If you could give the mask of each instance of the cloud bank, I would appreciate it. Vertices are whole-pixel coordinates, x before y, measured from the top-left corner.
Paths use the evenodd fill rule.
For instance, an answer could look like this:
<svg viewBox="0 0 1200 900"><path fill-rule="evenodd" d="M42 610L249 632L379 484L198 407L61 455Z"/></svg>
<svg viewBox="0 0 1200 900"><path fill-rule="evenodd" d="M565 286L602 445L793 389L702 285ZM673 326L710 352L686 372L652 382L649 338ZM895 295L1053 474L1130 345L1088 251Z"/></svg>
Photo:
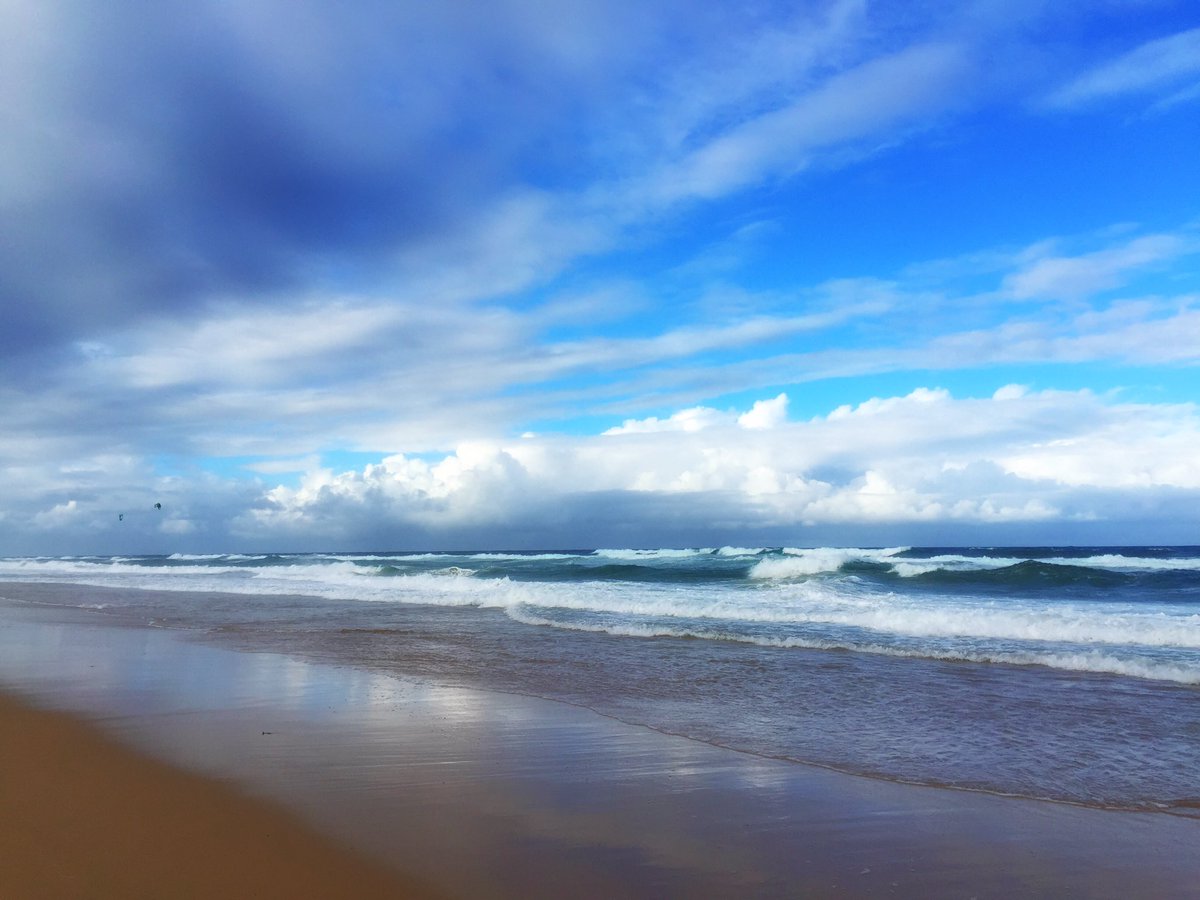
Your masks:
<svg viewBox="0 0 1200 900"><path fill-rule="evenodd" d="M1069 522L1082 533L1118 522L1130 542L1159 539L1164 529L1200 526L1200 469L1194 450L1200 440L1200 410L1195 406L1134 404L1088 392L1034 391L1011 384L984 398L956 398L944 389L921 388L903 396L874 398L801 421L786 418L787 394L759 401L746 410L696 407L663 419L632 420L595 436L552 436L463 443L450 453L425 458L399 454L351 471L312 467L292 486L209 478L199 485L165 478L135 485L141 472L131 469L108 495L86 494L35 513L25 525L35 531L84 534L121 528L164 543L197 534L247 547L577 547L601 545L727 544L739 535L781 545L881 535L921 534L936 543L953 543L960 535L1044 535ZM125 501L127 522L110 522L117 501ZM165 498L165 513L151 511L151 497ZM1178 519L1161 521L1164 507Z"/></svg>

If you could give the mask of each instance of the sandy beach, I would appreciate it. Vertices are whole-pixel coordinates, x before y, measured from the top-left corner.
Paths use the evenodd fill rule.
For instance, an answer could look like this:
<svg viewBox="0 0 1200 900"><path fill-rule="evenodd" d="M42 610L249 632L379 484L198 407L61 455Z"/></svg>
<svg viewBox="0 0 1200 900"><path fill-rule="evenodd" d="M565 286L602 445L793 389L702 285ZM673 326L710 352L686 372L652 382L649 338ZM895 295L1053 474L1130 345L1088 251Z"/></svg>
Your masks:
<svg viewBox="0 0 1200 900"><path fill-rule="evenodd" d="M231 786L184 772L129 750L76 718L32 708L0 693L0 860L0 896L11 898L256 897L434 897L435 892L323 836L278 806L248 797Z"/></svg>
<svg viewBox="0 0 1200 900"><path fill-rule="evenodd" d="M274 653L236 651L203 643L171 629L126 627L99 613L0 603L0 686L22 701L3 703L4 809L3 856L24 862L4 869L3 896L420 896L419 886L456 897L1188 897L1200 877L1200 820L1184 816L1122 812L894 783L759 757L623 723L562 702L421 682L363 668L325 665ZM29 703L60 712L30 713Z"/></svg>

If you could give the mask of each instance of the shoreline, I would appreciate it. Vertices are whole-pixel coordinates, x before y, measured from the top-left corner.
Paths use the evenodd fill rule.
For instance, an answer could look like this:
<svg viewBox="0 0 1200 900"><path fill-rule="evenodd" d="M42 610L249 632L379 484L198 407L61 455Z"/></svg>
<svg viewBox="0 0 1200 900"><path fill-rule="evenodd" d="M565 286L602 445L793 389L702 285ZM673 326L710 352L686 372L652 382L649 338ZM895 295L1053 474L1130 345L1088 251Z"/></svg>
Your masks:
<svg viewBox="0 0 1200 900"><path fill-rule="evenodd" d="M212 646L281 653L320 664L344 664L405 678L566 704L627 724L737 752L884 782L1106 810L1200 817L1192 800L1199 786L1180 775L1191 770L1192 750L1178 738L1200 725L1193 716L1174 714L1193 705L1196 687L1109 673L1058 670L1007 662L990 664L922 657L901 661L871 653L807 651L758 650L763 658L726 662L735 654L755 653L718 642L711 653L674 636L640 640L646 658L715 662L726 689L740 677L739 663L768 674L743 692L726 691L733 701L748 699L752 690L782 699L788 690L808 691L802 709L808 728L778 729L739 725L740 717L714 719L710 710L691 717L677 701L691 699L682 679L655 689L664 704L638 706L637 690L622 694L627 684L655 684L653 666L644 666L628 643L603 636L516 626L497 609L449 610L437 604L349 605L336 613L345 626L325 632L292 627L326 599L302 592L240 595L234 590L187 590L58 582L0 582L0 595L24 605L65 612L75 608L89 624L165 627ZM1078 707L1097 721L1125 721L1130 732L1154 738L1123 746L1093 726L1090 743L1069 731ZM255 608L275 603L304 610L275 634ZM209 605L228 610L250 607L245 626L226 622L230 613L194 615ZM1025 710L1044 706L1047 731L1020 726ZM1048 750L1036 773L1030 777L1021 768L1040 745ZM944 725L953 709L973 712L972 727ZM1089 768L1081 770L1074 762L1081 748L1102 751ZM572 679L582 656L595 652L600 649L585 678ZM910 761L890 754L889 745L903 749L907 740L917 748ZM849 752L864 734L876 742L866 755ZM984 736L995 733L1001 752L992 760ZM975 696L1001 696L1005 702L984 707ZM872 687L906 681L889 692ZM896 705L913 715L906 718L889 711ZM626 669L612 659L634 664Z"/></svg>
<svg viewBox="0 0 1200 900"><path fill-rule="evenodd" d="M1200 841L1200 820L1180 816L1106 810L878 780L747 754L638 726L557 701L437 685L361 669L325 665L269 652L241 652L186 639L186 632L123 625L92 612L0 604L0 689L85 719L136 752L211 779L216 792L228 785L287 810L317 832L455 897L845 896L849 897L1184 896L1200 876L1193 849Z"/></svg>

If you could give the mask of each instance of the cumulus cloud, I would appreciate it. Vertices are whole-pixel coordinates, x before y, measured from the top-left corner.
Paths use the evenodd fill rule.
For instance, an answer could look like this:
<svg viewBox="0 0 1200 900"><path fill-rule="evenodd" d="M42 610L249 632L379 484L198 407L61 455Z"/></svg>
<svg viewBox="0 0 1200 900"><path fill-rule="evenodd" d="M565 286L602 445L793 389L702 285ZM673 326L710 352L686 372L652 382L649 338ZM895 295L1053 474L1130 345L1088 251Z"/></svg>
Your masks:
<svg viewBox="0 0 1200 900"><path fill-rule="evenodd" d="M358 546L562 547L609 543L723 543L739 535L780 543L804 543L831 535L921 535L946 542L968 533L1009 535L1018 540L1053 533L1063 540L1104 525L1111 536L1146 524L1138 518L1171 510L1177 529L1195 526L1200 473L1194 450L1200 440L1200 413L1193 404L1145 404L1087 392L1036 391L1006 384L985 398L956 397L944 389L922 388L905 395L876 397L805 420L786 419L787 394L758 401L739 411L699 407L595 435L529 435L521 439L469 441L442 455L395 454L357 469L310 467L294 482L258 481L215 476L160 477L130 458L97 459L73 472L58 472L53 491L46 488L51 469L4 474L7 518L0 521L0 533L11 548L39 538L68 539L81 551L118 545L150 550Z"/></svg>
<svg viewBox="0 0 1200 900"><path fill-rule="evenodd" d="M37 529L51 529L62 528L75 522L81 512L77 500L70 500L55 505L49 509L40 511L33 516L32 526Z"/></svg>
<svg viewBox="0 0 1200 900"><path fill-rule="evenodd" d="M789 399L784 392L772 399L756 401L749 411L739 416L737 420L738 425L744 428L759 430L766 430L776 427L786 420Z"/></svg>
<svg viewBox="0 0 1200 900"><path fill-rule="evenodd" d="M650 417L640 420L630 419L605 431L604 435L611 436L668 432L696 432L712 428L728 427L734 424L744 429L763 430L772 428L786 420L788 401L787 394L782 393L772 399L756 401L749 411L739 414L734 411L720 411L707 407L693 407L679 411L666 418Z"/></svg>
<svg viewBox="0 0 1200 900"><path fill-rule="evenodd" d="M677 412L666 418L650 417L641 420L629 419L619 425L604 431L605 435L641 434L668 431L698 431L729 418L728 414L723 414L713 409L702 407L694 407Z"/></svg>
<svg viewBox="0 0 1200 900"><path fill-rule="evenodd" d="M695 408L660 421L634 423L593 438L530 438L517 443L471 443L435 462L395 455L356 472L311 474L296 488L272 488L265 505L240 524L247 532L342 527L364 520L414 525L447 534L462 526L488 526L499 536L509 527L525 534L536 521L579 534L581 513L603 505L608 517L646 513L642 495L673 499L672 512L687 508L718 517L726 528L807 527L835 524L960 522L969 525L1119 517L1120 492L1135 486L1192 494L1200 489L1200 468L1192 449L1200 435L1200 417L1195 407L1124 404L1086 392L1030 392L1009 385L987 399L955 398L945 390L922 389L905 396L874 398L809 421L782 422L787 395L760 402L743 415ZM744 420L756 410L774 424L770 429L754 428ZM1144 437L1131 441L1117 437L1132 430Z"/></svg>

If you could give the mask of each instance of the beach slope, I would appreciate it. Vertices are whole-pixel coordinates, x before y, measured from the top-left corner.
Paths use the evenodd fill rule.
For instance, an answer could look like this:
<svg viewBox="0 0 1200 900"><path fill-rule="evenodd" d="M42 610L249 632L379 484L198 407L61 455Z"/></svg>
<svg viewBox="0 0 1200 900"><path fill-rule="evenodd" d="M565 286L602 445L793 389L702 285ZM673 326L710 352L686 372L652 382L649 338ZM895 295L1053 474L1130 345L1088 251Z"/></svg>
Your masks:
<svg viewBox="0 0 1200 900"><path fill-rule="evenodd" d="M127 750L85 723L62 714L33 709L10 696L0 695L0 856L0 896L30 898L235 897L430 897L431 891L316 834L286 812L242 794L226 784L180 771Z"/></svg>

